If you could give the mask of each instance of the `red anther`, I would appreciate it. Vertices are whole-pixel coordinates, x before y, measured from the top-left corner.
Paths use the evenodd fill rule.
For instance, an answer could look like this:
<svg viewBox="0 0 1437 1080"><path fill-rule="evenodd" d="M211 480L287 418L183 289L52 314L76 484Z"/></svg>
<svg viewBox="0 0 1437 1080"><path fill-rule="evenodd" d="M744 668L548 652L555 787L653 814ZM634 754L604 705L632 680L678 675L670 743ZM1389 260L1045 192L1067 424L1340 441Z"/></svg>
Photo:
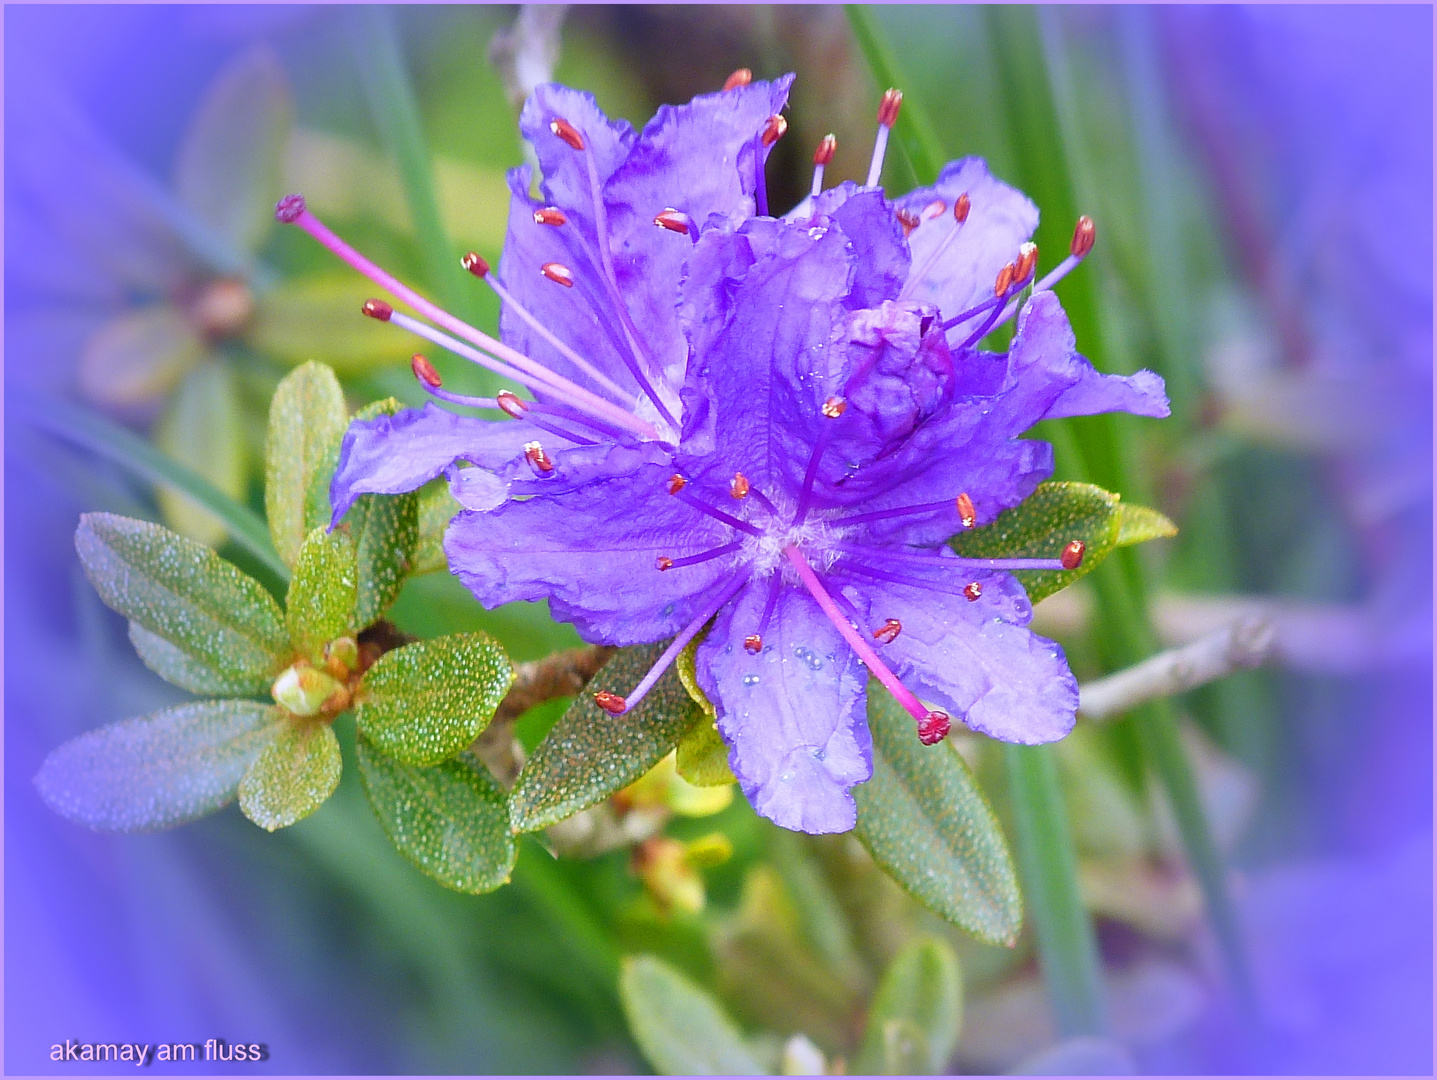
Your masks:
<svg viewBox="0 0 1437 1080"><path fill-rule="evenodd" d="M687 480L681 475L677 473L671 475L667 483L667 489L669 494L676 495L687 485Z"/></svg>
<svg viewBox="0 0 1437 1080"><path fill-rule="evenodd" d="M430 361L423 354L417 353L411 357L411 370L417 380L432 389L439 388L442 384L441 377Z"/></svg>
<svg viewBox="0 0 1437 1080"><path fill-rule="evenodd" d="M1060 557L1060 563L1064 570L1074 570L1082 565L1086 544L1080 540L1075 540L1068 543L1064 548Z"/></svg>
<svg viewBox="0 0 1437 1080"><path fill-rule="evenodd" d="M1016 268L1013 263L1008 263L1000 271L996 279L994 288L995 296L1000 296L1004 294L1013 282Z"/></svg>
<svg viewBox="0 0 1437 1080"><path fill-rule="evenodd" d="M574 283L572 273L565 265L555 262L544 263L540 271L546 278L567 288L572 288Z"/></svg>
<svg viewBox="0 0 1437 1080"><path fill-rule="evenodd" d="M761 137L763 146L770 147L780 139L786 131L788 126L787 120L780 114L775 114L769 117Z"/></svg>
<svg viewBox="0 0 1437 1080"><path fill-rule="evenodd" d="M690 231L688 216L669 206L653 219L656 226L678 233L687 235Z"/></svg>
<svg viewBox="0 0 1437 1080"><path fill-rule="evenodd" d="M932 220L942 215L948 209L945 200L939 199L931 202L925 206L920 215L921 219L924 221Z"/></svg>
<svg viewBox="0 0 1437 1080"><path fill-rule="evenodd" d="M278 201L275 207L275 217L278 222L289 224L294 222L306 211L306 201L303 195L296 193L285 196Z"/></svg>
<svg viewBox="0 0 1437 1080"><path fill-rule="evenodd" d="M470 251L460 258L462 268L479 278L485 277L490 271L490 266L484 258L476 252Z"/></svg>
<svg viewBox="0 0 1437 1080"><path fill-rule="evenodd" d="M540 443L532 440L524 445L525 457L536 471L542 474L547 474L553 471L554 467L552 461L543 449Z"/></svg>
<svg viewBox="0 0 1437 1080"><path fill-rule="evenodd" d="M902 91L890 88L884 94L877 115L878 123L891 129L897 121L903 98Z"/></svg>
<svg viewBox="0 0 1437 1080"><path fill-rule="evenodd" d="M627 703L623 697L607 691L601 691L594 694L595 703L606 712L612 715L619 715L625 712L627 708Z"/></svg>
<svg viewBox="0 0 1437 1080"><path fill-rule="evenodd" d="M920 223L919 217L915 214L905 209L897 209L896 216L903 230L904 236L906 239Z"/></svg>
<svg viewBox="0 0 1437 1080"><path fill-rule="evenodd" d="M843 415L847 408L847 403L845 398L835 396L827 398L822 406L821 410L824 416L828 418L835 419Z"/></svg>
<svg viewBox="0 0 1437 1080"><path fill-rule="evenodd" d="M982 588L981 583L975 581L966 585L962 590L965 598L971 602L980 599L982 595Z"/></svg>
<svg viewBox="0 0 1437 1080"><path fill-rule="evenodd" d="M758 654L763 649L763 642L761 636L757 634L752 634L745 637L744 642L744 648L751 654Z"/></svg>
<svg viewBox="0 0 1437 1080"><path fill-rule="evenodd" d="M496 401L499 408L514 419L521 419L524 413L528 411L528 405L511 391L501 389L496 396Z"/></svg>
<svg viewBox="0 0 1437 1080"><path fill-rule="evenodd" d="M1032 274L1036 267L1038 255L1038 248L1036 244L1031 242L1025 242L1020 248L1019 257L1015 265L1014 280L1018 282L1026 281Z"/></svg>
<svg viewBox="0 0 1437 1080"><path fill-rule="evenodd" d="M533 211L534 223L553 226L561 226L567 223L567 217L562 210L556 207L544 207Z"/></svg>
<svg viewBox="0 0 1437 1080"><path fill-rule="evenodd" d="M379 299L372 298L365 301L361 309L362 313L367 316L383 322L389 321L393 313L393 309L390 305Z"/></svg>
<svg viewBox="0 0 1437 1080"><path fill-rule="evenodd" d="M814 166L826 166L831 162L836 150L837 143L835 135L829 134L822 139L814 153L813 162Z"/></svg>
<svg viewBox="0 0 1437 1080"><path fill-rule="evenodd" d="M890 618L878 629L872 632L873 638L884 644L891 643L901 633L902 625L899 620Z"/></svg>
<svg viewBox="0 0 1437 1080"><path fill-rule="evenodd" d="M662 572L670 569L673 565L673 560L665 556L660 556L655 559L655 565L656 569Z"/></svg>
<svg viewBox="0 0 1437 1080"><path fill-rule="evenodd" d="M584 139L578 130L564 118L553 118L549 125L551 132L575 150L582 151L585 147Z"/></svg>
<svg viewBox="0 0 1437 1080"><path fill-rule="evenodd" d="M740 472L736 472L731 483L730 490L730 495L736 499L743 499L750 493L750 484L746 477Z"/></svg>
<svg viewBox="0 0 1437 1080"><path fill-rule="evenodd" d="M1070 247L1070 253L1077 258L1083 258L1089 253L1094 245L1096 236L1096 227L1094 222L1088 215L1081 215L1077 221Z"/></svg>
<svg viewBox="0 0 1437 1080"><path fill-rule="evenodd" d="M953 214L956 221L961 224L967 220L971 207L971 201L969 195L965 192L958 197L953 206Z"/></svg>
<svg viewBox="0 0 1437 1080"><path fill-rule="evenodd" d="M958 495L955 500L955 505L960 518L960 522L964 528L974 528L977 519L975 507L969 495L965 492Z"/></svg>
<svg viewBox="0 0 1437 1080"><path fill-rule="evenodd" d="M727 91L742 87L752 82L753 72L747 68L738 68L728 76L723 85L722 90Z"/></svg>
<svg viewBox="0 0 1437 1080"><path fill-rule="evenodd" d="M948 735L950 728L950 719L946 713L937 710L928 712L923 719L918 721L917 730L919 739L922 744L930 746L942 741Z"/></svg>

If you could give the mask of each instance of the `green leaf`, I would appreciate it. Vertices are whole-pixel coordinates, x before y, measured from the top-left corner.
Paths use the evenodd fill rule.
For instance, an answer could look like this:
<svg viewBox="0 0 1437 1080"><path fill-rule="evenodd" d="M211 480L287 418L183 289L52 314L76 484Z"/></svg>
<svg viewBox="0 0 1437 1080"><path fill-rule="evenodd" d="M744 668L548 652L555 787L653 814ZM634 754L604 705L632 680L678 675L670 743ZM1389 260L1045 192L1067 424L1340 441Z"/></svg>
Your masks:
<svg viewBox="0 0 1437 1080"><path fill-rule="evenodd" d="M738 1029L712 998L673 967L652 955L626 956L622 962L619 984L620 998L633 1038L656 1071L665 1075L764 1075L765 1071L744 1042Z"/></svg>
<svg viewBox="0 0 1437 1080"><path fill-rule="evenodd" d="M894 134L920 184L932 184L936 179L947 157L922 104L910 98L900 111ZM845 9L851 28L880 91L890 88L902 88L909 83L901 75L886 38L865 5L847 4Z"/></svg>
<svg viewBox="0 0 1437 1080"><path fill-rule="evenodd" d="M136 476L154 483L170 483L223 520L232 538L282 579L287 581L290 569L273 548L265 522L253 511L217 489L212 483L162 454L143 439L94 412L17 384L8 391L7 401L18 407L16 412L33 425L98 454Z"/></svg>
<svg viewBox="0 0 1437 1080"><path fill-rule="evenodd" d="M911 1020L901 1017L894 1017L884 1022L878 1035L879 1050L875 1068L862 1070L879 1074L903 1076L927 1074L931 1072L930 1063L932 1054L923 1030Z"/></svg>
<svg viewBox="0 0 1437 1080"><path fill-rule="evenodd" d="M241 498L247 486L245 445L235 381L228 365L208 359L191 369L169 401L153 435L156 446L172 459L189 467L231 498ZM216 548L227 538L224 522L180 491L166 484L157 488L158 503L167 523L179 533Z"/></svg>
<svg viewBox="0 0 1437 1080"><path fill-rule="evenodd" d="M257 299L254 317L245 338L255 350L289 364L300 364L318 355L339 374L348 377L369 373L395 362L394 344L365 321L354 317L358 312L358 279L350 272L339 274L310 275L286 281L283 288L270 290Z"/></svg>
<svg viewBox="0 0 1437 1080"><path fill-rule="evenodd" d="M913 942L894 958L871 1002L864 1040L855 1067L856 1073L893 1072L890 1050L913 1039L892 1039L891 1026L896 1020L911 1026L925 1055L906 1063L901 1073L943 1074L957 1044L962 1017L962 990L958 958L950 946L938 938L926 938Z"/></svg>
<svg viewBox="0 0 1437 1080"><path fill-rule="evenodd" d="M149 632L164 639L230 686L244 688L237 692L262 694L289 659L292 649L279 606L264 588L204 546L153 523L103 513L82 515L76 534L76 548L87 576L105 603Z"/></svg>
<svg viewBox="0 0 1437 1080"><path fill-rule="evenodd" d="M1016 939L1022 921L1022 906L1014 867L998 822L965 763L948 740L935 747L924 747L914 735L911 717L884 691L871 682L869 692L869 719L873 740L873 778L853 789L858 813L855 833L877 863L927 908L986 942L1011 945Z"/></svg>
<svg viewBox="0 0 1437 1080"><path fill-rule="evenodd" d="M468 753L432 767L409 766L375 749L363 736L357 742L357 755L365 790L375 813L396 848L427 874L453 890L469 893L488 893L508 882L517 856L517 842L510 831L505 794L478 759Z"/></svg>
<svg viewBox="0 0 1437 1080"><path fill-rule="evenodd" d="M1081 566L1071 571L1015 571L1033 603L1066 587L1088 573L1111 554L1117 543L1120 523L1119 496L1091 484L1072 482L1044 482L1020 505L1005 511L991 524L955 535L949 543L959 555L975 558L1058 558L1067 542L1080 539L1087 546Z"/></svg>
<svg viewBox="0 0 1437 1080"><path fill-rule="evenodd" d="M357 569L353 538L342 528L331 533L319 526L309 534L298 554L286 601L286 619L294 648L318 665L324 661L324 646L336 638L348 635L355 628L354 613L357 595Z"/></svg>
<svg viewBox="0 0 1437 1080"><path fill-rule="evenodd" d="M674 667L685 689L693 700L697 703L710 718L716 717L716 709L698 683L696 671L696 656L697 650L707 636L708 627L695 636L676 658Z"/></svg>
<svg viewBox="0 0 1437 1080"><path fill-rule="evenodd" d="M471 632L415 643L387 652L364 674L355 721L359 729L379 750L407 764L421 766L435 765L469 746L488 725L513 680L513 668L501 647L483 632Z"/></svg>
<svg viewBox="0 0 1437 1080"><path fill-rule="evenodd" d="M1119 507L1119 528L1116 546L1129 546L1160 538L1168 538L1178 535L1178 527L1168 518L1157 510L1134 504L1123 503Z"/></svg>
<svg viewBox="0 0 1437 1080"><path fill-rule="evenodd" d="M137 622L130 621L128 628L130 641L143 662L153 671L174 685L196 694L215 697L259 696L269 688L264 681L251 678L228 677L178 646L147 630Z"/></svg>
<svg viewBox="0 0 1437 1080"><path fill-rule="evenodd" d="M358 497L340 523L349 529L355 540L358 563L358 596L355 612L355 627L364 628L381 618L397 596L412 568L419 543L419 492L396 495L369 494ZM307 520L311 527L328 523L331 516L329 493L330 480L337 465L343 433L333 440L322 467L315 470L309 488ZM393 415L404 406L393 397L369 404L354 415L354 421L368 420L380 415Z"/></svg>
<svg viewBox="0 0 1437 1080"><path fill-rule="evenodd" d="M240 781L238 791L241 810L251 821L270 831L292 825L311 814L333 793L340 779L342 762L338 741L330 725L319 722L291 722L286 723L275 739L261 752Z"/></svg>
<svg viewBox="0 0 1437 1080"><path fill-rule="evenodd" d="M265 505L274 546L287 566L293 566L304 541L316 523L308 520L307 499L313 474L327 463L331 447L347 428L348 417L339 383L330 367L311 361L293 370L279 384L271 400L266 445L266 478Z"/></svg>
<svg viewBox="0 0 1437 1080"><path fill-rule="evenodd" d="M705 718L709 722L699 722L681 739L677 746L676 767L680 777L692 784L702 787L720 786L735 783L736 779L729 765L729 749L711 718Z"/></svg>
<svg viewBox="0 0 1437 1080"><path fill-rule="evenodd" d="M594 694L600 690L626 695L657 660L667 642L621 649L601 670L534 751L521 772L511 795L512 828L519 833L545 828L599 802L638 779L669 753L706 716L685 690L671 667L635 708L614 717L596 704Z"/></svg>
<svg viewBox="0 0 1437 1080"><path fill-rule="evenodd" d="M411 574L416 575L448 569L447 557L443 547L443 537L451 520L461 511L461 505L452 497L447 479L440 477L420 489L418 510L419 536Z"/></svg>
<svg viewBox="0 0 1437 1080"><path fill-rule="evenodd" d="M175 826L214 812L233 800L242 777L277 733L283 713L274 706L245 701L204 701L187 703L97 729L67 742L49 754L34 780L45 802L62 816L93 829L123 832L151 831Z"/></svg>

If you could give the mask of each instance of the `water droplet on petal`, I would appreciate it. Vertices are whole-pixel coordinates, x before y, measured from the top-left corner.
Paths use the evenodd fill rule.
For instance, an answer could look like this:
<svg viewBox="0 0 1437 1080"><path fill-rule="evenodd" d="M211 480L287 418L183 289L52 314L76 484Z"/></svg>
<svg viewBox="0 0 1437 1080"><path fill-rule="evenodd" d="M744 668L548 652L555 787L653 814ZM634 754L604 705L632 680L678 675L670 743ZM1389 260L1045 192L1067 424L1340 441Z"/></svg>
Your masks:
<svg viewBox="0 0 1437 1080"><path fill-rule="evenodd" d="M748 674L743 677L742 681L745 686L751 687L757 685L760 681L760 676L753 674Z"/></svg>

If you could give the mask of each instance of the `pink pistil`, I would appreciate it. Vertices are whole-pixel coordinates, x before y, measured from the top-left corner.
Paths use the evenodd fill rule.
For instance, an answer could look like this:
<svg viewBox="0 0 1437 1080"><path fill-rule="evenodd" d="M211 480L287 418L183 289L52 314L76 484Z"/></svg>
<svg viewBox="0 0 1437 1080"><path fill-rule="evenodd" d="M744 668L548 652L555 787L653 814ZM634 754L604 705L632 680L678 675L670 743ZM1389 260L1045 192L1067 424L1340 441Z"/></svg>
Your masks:
<svg viewBox="0 0 1437 1080"><path fill-rule="evenodd" d="M911 552L847 543L835 545L841 551L865 556L942 569L987 570L1067 570L1060 559L990 558L972 558Z"/></svg>

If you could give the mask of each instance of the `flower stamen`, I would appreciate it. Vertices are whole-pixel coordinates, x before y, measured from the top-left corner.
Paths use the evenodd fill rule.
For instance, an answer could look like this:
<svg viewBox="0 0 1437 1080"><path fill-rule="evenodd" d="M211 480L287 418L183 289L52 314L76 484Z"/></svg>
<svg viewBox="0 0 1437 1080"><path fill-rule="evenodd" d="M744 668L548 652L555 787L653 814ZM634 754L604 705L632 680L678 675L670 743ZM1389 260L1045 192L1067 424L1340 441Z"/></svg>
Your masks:
<svg viewBox="0 0 1437 1080"><path fill-rule="evenodd" d="M753 72L744 66L732 72L726 79L722 87L723 92L749 85L753 77Z"/></svg>
<svg viewBox="0 0 1437 1080"><path fill-rule="evenodd" d="M540 224L557 227L567 223L567 217L561 209L551 206L537 209L533 212L533 218L536 224Z"/></svg>
<svg viewBox="0 0 1437 1080"><path fill-rule="evenodd" d="M919 286L963 231L962 227L969 215L971 204L970 196L966 192L959 195L953 207L954 226L927 257L919 270L910 274L899 294L898 301L902 302ZM928 220L936 220L939 215L935 215ZM949 327L945 323L944 330Z"/></svg>
<svg viewBox="0 0 1437 1080"><path fill-rule="evenodd" d="M834 544L834 550L870 558L895 560L904 563L942 568L992 570L1071 570L1082 561L1082 541L1075 541L1066 548L1062 559L1007 558L973 558L901 551L845 542ZM1078 544L1076 556L1070 555L1068 550ZM1074 563L1069 566L1064 560Z"/></svg>
<svg viewBox="0 0 1437 1080"><path fill-rule="evenodd" d="M897 121L903 98L902 92L896 89L890 88L883 95L877 115L878 125L873 153L865 183L865 187L876 187L879 181L884 161L890 131Z"/></svg>
<svg viewBox="0 0 1437 1080"><path fill-rule="evenodd" d="M657 568L661 571L701 564L731 553L738 550L742 547L743 541L734 541L727 544L698 554L677 559L661 556L656 561Z"/></svg>
<svg viewBox="0 0 1437 1080"><path fill-rule="evenodd" d="M707 503L685 490L686 482L675 486L674 479L680 479L676 476L671 478L666 486L670 494L696 509L734 528L753 536L764 535L761 530L747 522L733 516Z"/></svg>
<svg viewBox="0 0 1437 1080"><path fill-rule="evenodd" d="M836 136L830 133L822 139L813 156L814 173L811 188L811 196L816 197L821 193L824 174L827 165L831 162L836 150Z"/></svg>

